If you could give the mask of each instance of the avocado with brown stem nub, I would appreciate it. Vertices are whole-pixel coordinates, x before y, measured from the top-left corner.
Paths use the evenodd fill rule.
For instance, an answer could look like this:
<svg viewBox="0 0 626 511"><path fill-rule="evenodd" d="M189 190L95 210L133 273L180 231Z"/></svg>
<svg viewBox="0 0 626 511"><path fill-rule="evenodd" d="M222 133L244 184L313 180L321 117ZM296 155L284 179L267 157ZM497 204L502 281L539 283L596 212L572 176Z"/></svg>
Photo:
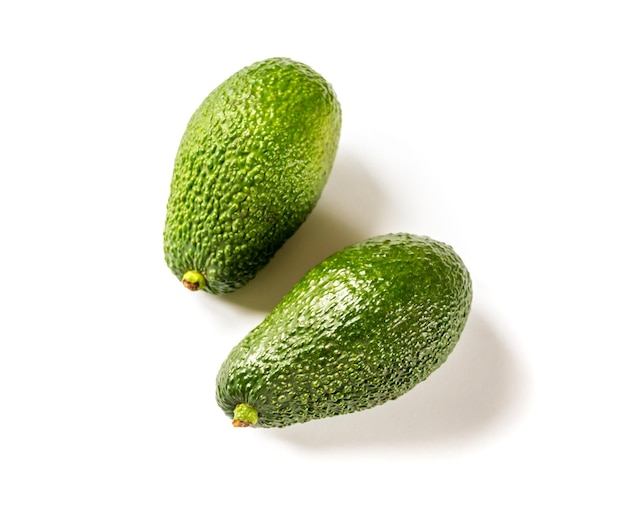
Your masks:
<svg viewBox="0 0 626 511"><path fill-rule="evenodd" d="M315 206L327 181L337 151L341 126L341 109L332 86L309 66L286 58L273 58L255 63L237 72L211 92L192 116L183 135L175 161L164 231L164 248L166 263L188 289L205 291L217 294L231 292L250 281L304 221Z"/></svg>

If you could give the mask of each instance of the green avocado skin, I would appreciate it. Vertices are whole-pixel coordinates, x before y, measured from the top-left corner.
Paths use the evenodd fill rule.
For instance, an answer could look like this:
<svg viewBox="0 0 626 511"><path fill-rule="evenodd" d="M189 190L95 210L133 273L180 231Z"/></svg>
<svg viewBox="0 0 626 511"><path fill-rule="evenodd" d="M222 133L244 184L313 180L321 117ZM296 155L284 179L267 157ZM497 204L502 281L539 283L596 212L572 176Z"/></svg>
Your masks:
<svg viewBox="0 0 626 511"><path fill-rule="evenodd" d="M341 109L332 86L321 76L306 65L286 58L272 58L252 64L236 73L211 92L190 119L176 155L164 230L164 251L167 265L180 280L187 271L199 271L207 281L205 291L217 294L233 291L250 281L304 221L317 202L327 181L337 150L341 126Z"/></svg>
<svg viewBox="0 0 626 511"><path fill-rule="evenodd" d="M235 347L224 362L217 376L216 397L219 405L232 419L235 406L243 402L258 411L257 427L279 427L371 408L401 396L427 377L444 362L457 343L469 315L472 298L472 286L470 276L462 261L450 246L427 237L399 233L375 237L348 247L330 257L309 271L264 320Z"/></svg>

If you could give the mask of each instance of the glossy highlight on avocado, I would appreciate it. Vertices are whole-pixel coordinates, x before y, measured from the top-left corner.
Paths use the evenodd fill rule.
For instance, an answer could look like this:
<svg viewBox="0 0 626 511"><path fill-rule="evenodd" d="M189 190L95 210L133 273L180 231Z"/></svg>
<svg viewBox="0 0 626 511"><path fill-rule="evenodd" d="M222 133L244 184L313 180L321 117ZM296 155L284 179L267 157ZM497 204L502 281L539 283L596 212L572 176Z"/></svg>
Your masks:
<svg viewBox="0 0 626 511"><path fill-rule="evenodd" d="M261 427L284 427L292 424L364 410L399 397L425 379L447 359L461 335L471 308L472 286L468 271L460 258L449 245L427 237L404 233L378 236L350 246L334 254L309 271L280 302L269 315L234 348L223 363L217 377L215 399L236 426Z"/></svg>
<svg viewBox="0 0 626 511"><path fill-rule="evenodd" d="M231 292L250 281L304 221L315 206L326 183L336 155L341 127L341 109L333 88L325 79L307 65L285 58L273 58L255 63L237 72L211 92L192 116L180 143L173 171L164 230L164 254L169 268L188 289L205 291L217 294Z"/></svg>

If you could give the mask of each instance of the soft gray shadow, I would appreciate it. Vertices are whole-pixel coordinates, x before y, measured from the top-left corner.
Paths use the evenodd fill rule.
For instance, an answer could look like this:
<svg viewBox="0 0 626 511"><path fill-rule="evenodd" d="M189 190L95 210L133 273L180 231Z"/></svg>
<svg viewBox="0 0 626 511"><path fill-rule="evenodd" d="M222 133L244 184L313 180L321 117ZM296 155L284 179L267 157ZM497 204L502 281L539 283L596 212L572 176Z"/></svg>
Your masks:
<svg viewBox="0 0 626 511"><path fill-rule="evenodd" d="M300 424L281 429L258 431L272 436L277 440L292 443L302 448L317 449L356 448L369 446L406 448L411 446L432 447L467 442L488 432L523 401L523 375L519 364L507 347L506 342L493 328L486 317L478 311L472 311L464 332L457 346L446 362L425 381L400 398L369 410Z"/></svg>
<svg viewBox="0 0 626 511"><path fill-rule="evenodd" d="M301 227L283 246L265 268L260 271L255 278L242 288L220 298L239 306L269 312L278 302L304 275L307 271L333 253L351 244L380 233L376 230L377 221L382 211L390 207L368 170L363 163L351 155L340 152L321 198L313 211Z"/></svg>

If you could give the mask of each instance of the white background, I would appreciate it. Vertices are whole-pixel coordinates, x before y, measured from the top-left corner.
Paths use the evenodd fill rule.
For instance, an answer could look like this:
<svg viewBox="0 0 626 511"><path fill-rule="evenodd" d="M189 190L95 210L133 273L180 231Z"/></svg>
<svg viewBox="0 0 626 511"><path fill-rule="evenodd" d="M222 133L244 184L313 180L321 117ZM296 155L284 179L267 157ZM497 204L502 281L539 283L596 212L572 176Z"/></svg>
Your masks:
<svg viewBox="0 0 626 511"><path fill-rule="evenodd" d="M626 509L625 332L624 172L626 168L626 11L623 1L565 1L311 2L127 2L5 2L0 9L0 506L4 510L418 509ZM398 400L368 411L276 430L234 429L214 401L214 377L226 354L312 265L351 242L395 230L425 234L453 245L472 273L475 295L472 314L456 351L432 377ZM162 230L174 156L189 116L213 88L241 67L272 56L286 56L309 64L333 84L343 108L342 138L333 173L313 215L248 287L224 298L186 291L175 279L162 260Z"/></svg>

